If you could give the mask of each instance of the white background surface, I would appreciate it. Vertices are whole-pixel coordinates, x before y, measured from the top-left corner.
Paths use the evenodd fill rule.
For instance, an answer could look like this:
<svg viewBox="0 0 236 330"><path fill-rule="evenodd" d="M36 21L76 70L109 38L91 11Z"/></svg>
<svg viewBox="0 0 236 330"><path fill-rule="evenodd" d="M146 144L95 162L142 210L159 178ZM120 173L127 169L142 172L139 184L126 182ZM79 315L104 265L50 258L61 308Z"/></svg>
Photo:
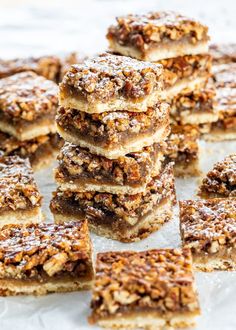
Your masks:
<svg viewBox="0 0 236 330"><path fill-rule="evenodd" d="M152 9L156 10L171 9L198 18L209 26L212 40L218 42L235 41L236 25L235 18L236 0L200 0L192 1L188 0L124 1L93 1L89 0L39 1L7 1L0 1L0 57L12 57L45 54L62 53L75 50L90 54L101 51L106 49L107 45L104 35L108 26L113 23L115 16L126 13L144 12ZM0 330L33 330L47 329L84 330L97 328L88 326L86 319L89 313L90 292L85 293L57 294L36 298L32 297L0 298ZM202 311L202 315L198 321L197 330L236 330L236 273L216 272L210 274L196 273L196 277ZM141 250L149 248L168 247L179 247L178 216L174 220L167 224L158 232L139 243L124 244L92 235L95 252L122 249L134 249ZM203 152L201 159L201 166L205 173L215 162L222 159L225 155L236 151L236 142L231 142L208 144L201 142ZM44 197L44 210L48 219L52 220L48 207L52 192L55 188L52 177L52 168L37 173L36 178ZM200 178L185 180L177 179L177 191L179 199L195 198L196 189Z"/></svg>

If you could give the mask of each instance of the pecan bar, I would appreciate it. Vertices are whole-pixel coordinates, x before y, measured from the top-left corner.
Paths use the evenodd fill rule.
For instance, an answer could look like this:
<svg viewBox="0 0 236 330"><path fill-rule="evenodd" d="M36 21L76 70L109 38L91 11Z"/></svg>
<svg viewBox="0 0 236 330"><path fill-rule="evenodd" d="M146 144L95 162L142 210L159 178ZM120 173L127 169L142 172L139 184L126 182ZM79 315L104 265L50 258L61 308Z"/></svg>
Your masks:
<svg viewBox="0 0 236 330"><path fill-rule="evenodd" d="M159 174L164 159L163 152L163 146L156 144L149 147L145 147L142 151L125 155L114 160L92 154L88 150L66 142L58 157L59 165L55 171L55 179L58 185L60 185L60 190L65 191L67 190L80 192L89 191L108 192L118 194L134 194L145 191L147 183L151 180L151 177Z"/></svg>
<svg viewBox="0 0 236 330"><path fill-rule="evenodd" d="M62 140L58 134L50 134L42 136L37 137L33 139L24 141L20 141L6 133L0 132L0 155L7 156L12 156L17 155L22 158L29 158L32 167L34 171L38 170L46 166L51 163L51 161L55 158L58 153L59 149L63 144Z"/></svg>
<svg viewBox="0 0 236 330"><path fill-rule="evenodd" d="M137 112L123 111L107 112L99 114L89 114L75 109L59 107L56 119L58 133L67 141L84 148L88 148L91 153L104 156L110 159L118 158L132 152L140 151L144 147L163 141L169 135L169 107L167 103L157 103L154 108L150 108L145 112Z"/></svg>
<svg viewBox="0 0 236 330"><path fill-rule="evenodd" d="M0 199L0 226L11 223L19 223L40 222L42 218L41 209L41 202L42 198L38 190L37 186L33 177L33 173L28 159L22 159L17 156L13 156L9 157L0 157L0 188L1 192Z"/></svg>
<svg viewBox="0 0 236 330"><path fill-rule="evenodd" d="M86 220L82 222L74 222L72 221L61 225L47 223L35 224L30 224L21 226L17 225L7 225L2 228L0 235L0 295L5 296L25 294L41 295L54 292L66 292L90 288L93 275L91 244Z"/></svg>
<svg viewBox="0 0 236 330"><path fill-rule="evenodd" d="M98 113L121 110L130 111L146 111L148 107L152 107L160 97L163 86L163 78L162 76L163 70L161 65L142 62L128 57L105 53L90 59L86 60L81 64L73 65L64 77L60 85L60 92L59 96L61 106L66 107L73 108L90 113Z"/></svg>
<svg viewBox="0 0 236 330"><path fill-rule="evenodd" d="M234 43L230 43L228 44L214 44L210 45L209 50L211 55L213 59L213 63L216 64L220 64L227 63L236 62L236 44Z"/></svg>
<svg viewBox="0 0 236 330"><path fill-rule="evenodd" d="M87 218L92 231L99 235L125 242L136 241L148 236L151 233L159 229L162 224L169 220L172 216L172 207L175 202L175 194L173 170L172 164L168 164L159 175L155 177L147 184L145 192L133 195L127 194L117 194L94 192L84 192L62 191L58 190L54 194L50 206L56 222L62 222L67 221L72 218L77 219L82 219Z"/></svg>
<svg viewBox="0 0 236 330"><path fill-rule="evenodd" d="M236 154L232 154L228 156L222 161L218 162L214 165L213 169L208 172L203 180L199 189L199 196L206 198L213 198L236 197Z"/></svg>
<svg viewBox="0 0 236 330"><path fill-rule="evenodd" d="M179 177L184 176L197 176L200 174L199 163L199 147L198 142L199 134L199 130L196 126L188 125L171 125L171 133L167 140L167 147L165 152L168 161L171 161L175 163L174 169L175 175Z"/></svg>
<svg viewBox="0 0 236 330"><path fill-rule="evenodd" d="M173 97L177 96L180 93L186 88L190 91L194 91L198 89L202 88L206 85L207 81L211 75L212 60L210 54L201 54L197 55L191 55L179 56L175 58L167 58L157 62L162 64L164 69L163 78L164 76L164 95L166 100L171 101Z"/></svg>
<svg viewBox="0 0 236 330"><path fill-rule="evenodd" d="M59 74L61 65L60 60L57 56L42 56L40 57L33 57L19 58L7 60L0 59L0 79L19 73L27 71L32 71L39 75L43 76L47 79L52 80L56 82L58 79Z"/></svg>
<svg viewBox="0 0 236 330"><path fill-rule="evenodd" d="M168 58L173 58L179 56L201 54L207 53L208 49L208 28L200 23L192 19L170 11L165 11L161 12L151 12L144 15L129 15L117 18L116 25L112 25L108 30L107 37L111 50L115 52L141 60L144 60L153 62Z"/></svg>
<svg viewBox="0 0 236 330"><path fill-rule="evenodd" d="M236 198L230 198L228 199L192 200L189 200L180 202L180 227L183 246L190 248L192 252L194 265L196 269L204 271L223 270L236 270L236 256L235 258L236 248L235 240L236 232Z"/></svg>
<svg viewBox="0 0 236 330"><path fill-rule="evenodd" d="M0 130L13 136L22 141L25 140L29 140L42 135L46 135L50 133L55 133L55 116L58 104L58 100L57 96L58 90L57 86L54 82L47 80L43 77L39 76L32 72L23 72L0 80Z"/></svg>
<svg viewBox="0 0 236 330"><path fill-rule="evenodd" d="M200 90L197 89L193 91L186 89L184 90L173 98L170 105L171 113L174 122L184 125L188 124L193 125L198 125L215 122L218 120L218 114L216 110L216 104L217 106L216 97L216 92L214 86L209 86L205 88Z"/></svg>
<svg viewBox="0 0 236 330"><path fill-rule="evenodd" d="M100 326L111 329L154 329L159 330L190 327L195 325L195 318L200 314L200 310L192 266L192 259L190 250L186 248L184 249L158 249L139 252L131 251L99 253L97 257L96 269L97 273L93 290L91 306L92 313L89 319L91 324L98 323Z"/></svg>
<svg viewBox="0 0 236 330"><path fill-rule="evenodd" d="M236 138L236 62L231 64L227 64L217 65L213 67L214 78L214 82L216 87L216 111L218 115L218 119L216 122L212 123L210 133L205 135L204 138L207 140L213 141L232 140Z"/></svg>

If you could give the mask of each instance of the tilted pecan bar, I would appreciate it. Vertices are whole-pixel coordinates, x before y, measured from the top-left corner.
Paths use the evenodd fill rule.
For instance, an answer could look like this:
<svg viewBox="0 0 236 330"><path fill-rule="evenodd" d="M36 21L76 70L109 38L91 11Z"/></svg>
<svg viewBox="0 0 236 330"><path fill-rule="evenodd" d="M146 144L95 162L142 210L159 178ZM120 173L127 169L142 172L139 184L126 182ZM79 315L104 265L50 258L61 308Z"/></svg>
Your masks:
<svg viewBox="0 0 236 330"><path fill-rule="evenodd" d="M3 227L0 233L0 295L5 296L24 294L42 295L53 292L66 292L90 288L93 275L91 244L86 220L82 222L71 222L59 225L50 223L32 224L20 226L18 225L7 225Z"/></svg>
<svg viewBox="0 0 236 330"><path fill-rule="evenodd" d="M55 158L58 153L59 148L63 145L63 141L58 134L51 134L40 136L30 140L22 141L17 140L15 137L10 135L6 133L0 132L0 156L12 156L17 155L22 158L29 158L32 167L34 171L38 170L47 165L51 163L51 161Z"/></svg>
<svg viewBox="0 0 236 330"><path fill-rule="evenodd" d="M54 82L47 80L43 77L39 76L32 72L23 72L0 80L0 130L14 136L19 140L29 140L42 135L46 135L50 133L55 133L55 115L58 104L58 100L57 96L58 90L57 86Z"/></svg>
<svg viewBox="0 0 236 330"><path fill-rule="evenodd" d="M203 271L222 270L236 270L236 260L235 256L236 250L236 243L235 239L236 235L236 198L230 198L226 199L193 200L189 200L180 202L180 227L183 246L191 249L195 268Z"/></svg>
<svg viewBox="0 0 236 330"><path fill-rule="evenodd" d="M163 86L163 78L162 76L163 70L161 65L142 62L128 57L106 53L86 60L82 63L77 65L73 65L64 77L60 85L60 92L59 96L61 106L66 107L73 108L90 113L100 113L110 111L122 110L129 111L146 111L148 107L153 106L160 97Z"/></svg>
<svg viewBox="0 0 236 330"><path fill-rule="evenodd" d="M193 91L186 89L184 90L173 98L170 105L171 113L174 122L184 125L188 124L193 125L198 125L207 123L209 124L218 120L218 114L216 110L216 92L214 86L207 86L206 88L199 90L197 89Z"/></svg>
<svg viewBox="0 0 236 330"><path fill-rule="evenodd" d="M232 140L236 138L236 63L231 63L227 64L217 65L213 66L214 81L216 88L216 106L215 108L218 115L218 121L212 123L210 133L205 135L204 138L207 140L213 141Z"/></svg>
<svg viewBox="0 0 236 330"><path fill-rule="evenodd" d="M232 197L236 197L236 154L232 154L228 156L222 161L218 162L214 165L213 169L208 172L202 182L199 189L199 196L206 198Z"/></svg>
<svg viewBox="0 0 236 330"><path fill-rule="evenodd" d="M160 249L137 252L131 251L99 253L97 257L96 270L96 274L91 303L92 313L89 319L90 323L99 325L110 329L114 328L123 329L154 329L159 330L189 327L195 325L195 318L200 314L200 310L192 268L192 259L190 249Z"/></svg>
<svg viewBox="0 0 236 330"><path fill-rule="evenodd" d="M7 60L0 59L0 79L13 75L17 73L28 71L32 71L39 75L43 76L47 79L52 80L56 82L58 79L59 74L61 65L59 57L55 56L43 56L39 57L33 57L19 58Z"/></svg>
<svg viewBox="0 0 236 330"><path fill-rule="evenodd" d="M171 133L168 138L166 142L168 147L164 150L168 160L175 163L174 170L175 176L181 177L182 176L195 176L199 175L200 171L199 164L199 147L198 142L199 134L199 130L196 126L190 125L171 125Z"/></svg>
<svg viewBox="0 0 236 330"><path fill-rule="evenodd" d="M236 44L234 43L230 43L228 44L214 44L210 45L209 50L211 55L213 59L213 63L216 64L220 64L227 63L236 62Z"/></svg>
<svg viewBox="0 0 236 330"><path fill-rule="evenodd" d="M107 112L99 114L90 114L74 109L59 107L56 119L58 133L67 141L84 148L88 148L91 153L104 156L110 159L118 158L132 152L140 151L144 147L161 142L169 135L169 107L167 103L158 103L152 108L148 108L147 112L135 112L123 111Z"/></svg>
<svg viewBox="0 0 236 330"><path fill-rule="evenodd" d="M168 58L173 58L178 56L199 54L208 52L208 28L200 23L192 19L170 11L164 11L162 12L151 12L144 15L129 15L117 18L117 23L108 29L107 37L111 50L120 54L133 57L139 59L153 62Z"/></svg>
<svg viewBox="0 0 236 330"><path fill-rule="evenodd" d="M164 95L166 100L171 101L173 97L178 96L184 89L188 89L190 91L196 91L197 89L204 88L211 74L212 61L210 54L200 54L196 55L191 55L179 56L175 58L167 58L157 62L162 64L164 69L163 75L164 79Z"/></svg>
<svg viewBox="0 0 236 330"><path fill-rule="evenodd" d="M161 225L172 217L172 207L175 202L175 194L173 170L172 164L168 164L159 175L155 177L147 184L146 189L143 193L138 193L134 195L126 194L117 194L94 192L95 191L85 192L61 191L58 189L54 194L50 206L56 222L60 222L67 221L73 217L75 219L82 219L87 218L92 231L99 235L125 242L137 241L147 236L151 233L159 229Z"/></svg>
<svg viewBox="0 0 236 330"><path fill-rule="evenodd" d="M67 190L80 192L89 191L94 191L114 193L125 193L134 194L145 191L147 183L151 180L151 177L159 174L164 159L163 152L164 145L162 146L156 144L145 148L139 152L128 154L117 159L113 160L92 154L86 149L80 147L69 143L65 143L58 157L59 165L55 171L55 178L58 185L60 185L60 190L66 191Z"/></svg>
<svg viewBox="0 0 236 330"><path fill-rule="evenodd" d="M0 226L10 223L16 223L37 222L41 221L42 216L41 211L41 200L42 198L38 190L37 186L33 177L33 173L28 159L22 159L17 156L10 156L8 157L0 157L0 192L1 190L0 199Z"/></svg>

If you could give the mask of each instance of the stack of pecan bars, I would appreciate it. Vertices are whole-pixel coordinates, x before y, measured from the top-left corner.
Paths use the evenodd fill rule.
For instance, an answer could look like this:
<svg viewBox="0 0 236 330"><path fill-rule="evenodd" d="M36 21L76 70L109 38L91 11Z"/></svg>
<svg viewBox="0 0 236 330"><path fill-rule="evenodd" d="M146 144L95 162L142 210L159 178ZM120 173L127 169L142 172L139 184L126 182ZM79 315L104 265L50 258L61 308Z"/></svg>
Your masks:
<svg viewBox="0 0 236 330"><path fill-rule="evenodd" d="M215 92L213 87L208 85L208 80L210 76L211 66L211 57L208 53L208 28L200 23L194 20L173 12L154 12L144 15L129 15L117 18L117 23L109 28L107 35L111 51L123 55L127 55L140 60L150 61L156 63L161 63L164 68L164 83L165 91L163 96L171 104L172 132L169 139L168 157L175 162L175 169L176 175L195 175L199 174L199 155L198 138L201 132L205 132L209 130L211 122L218 120L214 108Z"/></svg>
<svg viewBox="0 0 236 330"><path fill-rule="evenodd" d="M56 222L64 222L72 218L77 219L88 219L90 229L99 235L127 242L141 239L157 229L165 222L171 218L172 212L172 206L175 201L175 194L172 164L165 165L164 158L165 140L170 132L169 119L169 106L160 100L163 89L163 70L161 65L143 62L127 57L105 53L85 61L81 64L72 66L65 76L60 86L60 106L56 119L58 132L66 141L58 157L59 165L55 171L55 179L59 186L51 202L51 208Z"/></svg>
<svg viewBox="0 0 236 330"><path fill-rule="evenodd" d="M34 170L40 168L51 159L57 148L58 142L58 138L56 134L55 121L56 110L58 105L58 100L57 95L58 89L55 83L30 71L19 73L0 79L0 155L8 156L17 155L23 158L29 158Z"/></svg>

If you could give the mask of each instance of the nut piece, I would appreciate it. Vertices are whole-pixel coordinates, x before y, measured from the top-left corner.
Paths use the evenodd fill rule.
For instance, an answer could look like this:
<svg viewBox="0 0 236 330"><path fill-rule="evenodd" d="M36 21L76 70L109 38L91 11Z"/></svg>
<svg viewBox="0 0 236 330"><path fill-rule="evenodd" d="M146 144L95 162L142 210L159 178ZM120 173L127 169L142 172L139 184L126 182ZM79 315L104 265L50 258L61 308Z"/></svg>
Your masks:
<svg viewBox="0 0 236 330"><path fill-rule="evenodd" d="M68 256L66 253L62 252L54 255L43 265L43 268L49 276L53 276L56 272L57 273L63 269L64 265L67 261L68 260Z"/></svg>

